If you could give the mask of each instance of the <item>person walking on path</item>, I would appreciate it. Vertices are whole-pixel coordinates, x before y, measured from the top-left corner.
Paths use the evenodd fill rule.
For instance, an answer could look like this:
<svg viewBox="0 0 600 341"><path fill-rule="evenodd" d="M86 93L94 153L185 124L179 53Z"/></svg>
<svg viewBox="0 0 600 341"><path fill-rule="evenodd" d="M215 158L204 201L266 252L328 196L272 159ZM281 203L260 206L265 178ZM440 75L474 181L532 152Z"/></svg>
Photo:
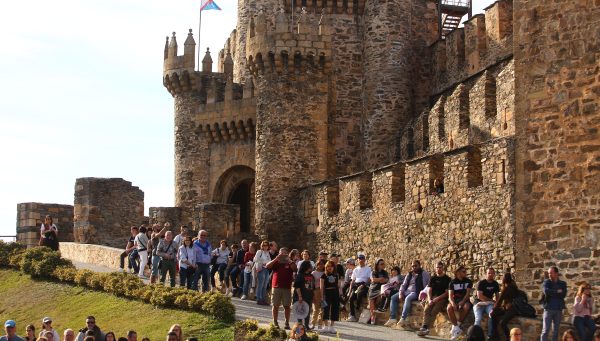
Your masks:
<svg viewBox="0 0 600 341"><path fill-rule="evenodd" d="M285 324L285 329L290 329L289 322L291 311L291 289L293 280L293 276L297 269L295 264L288 255L288 248L282 247L279 252L278 256L266 265L267 269L272 269L272 310L273 324L279 328L278 319L279 308L282 304L284 308Z"/></svg>
<svg viewBox="0 0 600 341"><path fill-rule="evenodd" d="M134 244L135 238L139 231L137 227L136 226L132 226L130 230L131 234L127 242L124 252L121 253L120 258L120 267L121 271L125 271L124 265L125 259L126 257L128 260L128 269L130 270L134 268L133 263L137 261L134 258L133 260L128 256L136 249Z"/></svg>
<svg viewBox="0 0 600 341"><path fill-rule="evenodd" d="M567 292L566 282L559 279L559 269L555 266L551 266L548 270L548 277L543 283L542 289L543 293L543 306L544 310L543 315L543 321L542 332L540 338L541 341L547 341L550 331L551 325L553 325L553 330L552 341L557 341L559 336L559 329L562 318L562 312L565 307L565 299Z"/></svg>
<svg viewBox="0 0 600 341"><path fill-rule="evenodd" d="M138 234L135 238L134 242L136 246L140 260L140 264L139 268L138 277L144 279L148 278L144 275L144 271L148 260L148 245L149 241L146 232L146 227L142 226L139 230Z"/></svg>

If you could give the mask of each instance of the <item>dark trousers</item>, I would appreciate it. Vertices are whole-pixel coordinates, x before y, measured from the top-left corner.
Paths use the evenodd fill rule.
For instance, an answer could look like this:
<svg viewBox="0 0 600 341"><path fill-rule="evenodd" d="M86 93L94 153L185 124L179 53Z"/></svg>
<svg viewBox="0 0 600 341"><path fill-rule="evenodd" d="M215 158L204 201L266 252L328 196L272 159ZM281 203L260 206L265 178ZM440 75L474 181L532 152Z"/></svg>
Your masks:
<svg viewBox="0 0 600 341"><path fill-rule="evenodd" d="M500 308L494 308L491 314L492 326L492 331L487 333L494 338L498 338L498 326L501 328L506 338L506 340L510 339L509 332L508 324L513 317L518 315L516 310L513 305L507 310Z"/></svg>
<svg viewBox="0 0 600 341"><path fill-rule="evenodd" d="M129 259L129 255L125 250L124 252L120 254L120 268L123 269L124 269L124 263L126 257L128 260L128 269L132 269L133 268L131 260Z"/></svg>
<svg viewBox="0 0 600 341"><path fill-rule="evenodd" d="M138 251L137 249L133 249L129 255L129 263L133 268L135 273L138 273L139 271L138 255Z"/></svg>
<svg viewBox="0 0 600 341"><path fill-rule="evenodd" d="M379 308L382 310L387 310L388 306L389 307L391 300L391 296L399 292L399 290L393 289L391 289L389 293L384 296L384 299L382 299L379 305Z"/></svg>
<svg viewBox="0 0 600 341"><path fill-rule="evenodd" d="M309 308L309 312L305 319L304 320L304 324L301 318L296 321L299 323L303 323L306 329L309 328L310 319L312 312L312 301L303 300L308 304Z"/></svg>
<svg viewBox="0 0 600 341"><path fill-rule="evenodd" d="M230 273L231 283L233 288L236 289L242 287L243 287L243 276L239 276L241 272L242 268L241 270L237 265L232 268L232 269ZM239 284L238 281L238 276L239 278Z"/></svg>
<svg viewBox="0 0 600 341"><path fill-rule="evenodd" d="M173 287L175 286L175 281L176 271L175 260L171 260L163 259L160 262L160 270L161 276L160 280L164 285L166 278L167 272L168 272L170 279L170 286Z"/></svg>
<svg viewBox="0 0 600 341"><path fill-rule="evenodd" d="M191 268L180 268L179 276L180 278L180 287L185 287L188 289L192 289L192 286L195 273L195 269Z"/></svg>
<svg viewBox="0 0 600 341"><path fill-rule="evenodd" d="M580 316L575 316L573 322L573 323L579 335L579 341L593 341L594 337L594 334L596 330L596 326L593 319L589 316L582 317Z"/></svg>
<svg viewBox="0 0 600 341"><path fill-rule="evenodd" d="M226 262L221 264L217 264L212 266L210 276L211 280L211 284L213 288L216 286L215 281L215 275L218 271L220 281L223 286L226 282L225 277L225 270L227 266Z"/></svg>
<svg viewBox="0 0 600 341"><path fill-rule="evenodd" d="M332 290L325 290L324 300L328 305L322 309L323 313L322 314L322 320L339 321L339 308L340 298L336 288Z"/></svg>
<svg viewBox="0 0 600 341"><path fill-rule="evenodd" d="M210 275L210 264L200 263L196 263L197 267L194 277L192 289L195 290L199 290L199 284L200 278L202 281L202 290L203 292L207 292L209 288L209 283L210 283L209 279Z"/></svg>
<svg viewBox="0 0 600 341"><path fill-rule="evenodd" d="M368 291L366 284L362 283L364 284L356 284L351 288L352 292L350 296L350 315L358 318L356 315L356 310L361 307L363 298L366 298Z"/></svg>

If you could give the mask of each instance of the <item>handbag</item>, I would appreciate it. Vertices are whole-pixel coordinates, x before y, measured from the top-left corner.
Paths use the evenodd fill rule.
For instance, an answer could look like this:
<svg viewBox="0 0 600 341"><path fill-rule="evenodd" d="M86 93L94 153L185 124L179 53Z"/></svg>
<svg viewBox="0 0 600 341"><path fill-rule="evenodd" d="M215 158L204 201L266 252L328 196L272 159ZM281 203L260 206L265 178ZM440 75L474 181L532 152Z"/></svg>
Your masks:
<svg viewBox="0 0 600 341"><path fill-rule="evenodd" d="M520 291L519 290L519 294L514 298L512 303L519 316L534 318L536 317L536 311L534 307L529 304L528 303L527 296L524 292Z"/></svg>

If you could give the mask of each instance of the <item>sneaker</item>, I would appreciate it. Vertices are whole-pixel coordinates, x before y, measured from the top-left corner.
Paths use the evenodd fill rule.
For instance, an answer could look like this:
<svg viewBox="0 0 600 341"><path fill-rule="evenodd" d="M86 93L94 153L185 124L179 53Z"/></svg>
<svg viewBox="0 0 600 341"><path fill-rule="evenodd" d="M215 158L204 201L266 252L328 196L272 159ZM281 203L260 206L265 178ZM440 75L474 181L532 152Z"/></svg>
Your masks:
<svg viewBox="0 0 600 341"><path fill-rule="evenodd" d="M248 299L247 298L247 296L245 295L241 295L243 296L239 299L244 300Z"/></svg>
<svg viewBox="0 0 600 341"><path fill-rule="evenodd" d="M348 319L346 320L349 322L358 322L358 319L354 316L350 315Z"/></svg>
<svg viewBox="0 0 600 341"><path fill-rule="evenodd" d="M291 329L288 321L286 321L285 324L284 329L289 330Z"/></svg>
<svg viewBox="0 0 600 341"><path fill-rule="evenodd" d="M280 328L278 322L279 321L273 321L273 325L277 328Z"/></svg>
<svg viewBox="0 0 600 341"><path fill-rule="evenodd" d="M407 318L401 318L399 322L398 323L400 326L405 327L408 325L408 321Z"/></svg>
<svg viewBox="0 0 600 341"><path fill-rule="evenodd" d="M453 326L451 333L451 340L456 340L461 333L462 333L462 329L458 326Z"/></svg>
<svg viewBox="0 0 600 341"><path fill-rule="evenodd" d="M392 326L396 325L397 321L396 319L391 319L391 318L383 325L389 327L394 327Z"/></svg>
<svg viewBox="0 0 600 341"><path fill-rule="evenodd" d="M421 327L417 333L418 336L424 336L428 335L430 331L429 330L427 327L422 327L422 329Z"/></svg>
<svg viewBox="0 0 600 341"><path fill-rule="evenodd" d="M331 325L328 329L328 332L332 334L336 334L337 333L336 329L332 326Z"/></svg>

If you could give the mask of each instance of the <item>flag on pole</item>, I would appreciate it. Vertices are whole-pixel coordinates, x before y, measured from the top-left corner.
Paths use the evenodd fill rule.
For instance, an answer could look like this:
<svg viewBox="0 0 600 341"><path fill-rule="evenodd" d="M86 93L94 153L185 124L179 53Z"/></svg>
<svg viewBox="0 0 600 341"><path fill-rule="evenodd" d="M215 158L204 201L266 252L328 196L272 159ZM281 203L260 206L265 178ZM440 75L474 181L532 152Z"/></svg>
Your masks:
<svg viewBox="0 0 600 341"><path fill-rule="evenodd" d="M201 0L201 2L200 11L207 10L221 10L221 8L213 1L215 0Z"/></svg>

